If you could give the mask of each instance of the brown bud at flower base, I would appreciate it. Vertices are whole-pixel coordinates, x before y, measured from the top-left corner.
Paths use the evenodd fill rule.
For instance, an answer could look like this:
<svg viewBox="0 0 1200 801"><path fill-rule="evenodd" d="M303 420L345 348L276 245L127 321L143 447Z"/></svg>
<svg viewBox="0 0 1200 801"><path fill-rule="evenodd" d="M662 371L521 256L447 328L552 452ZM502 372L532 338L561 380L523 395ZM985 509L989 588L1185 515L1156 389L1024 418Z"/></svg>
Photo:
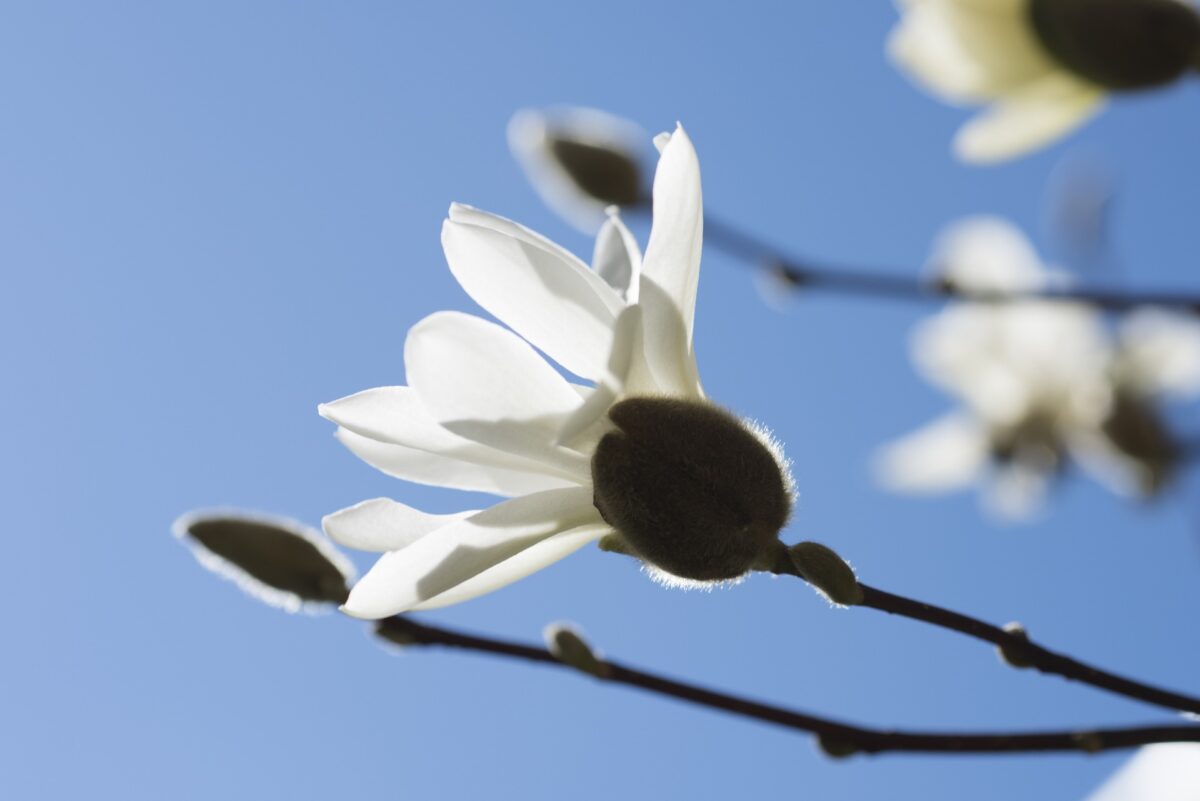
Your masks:
<svg viewBox="0 0 1200 801"><path fill-rule="evenodd" d="M1138 489L1144 497L1152 497L1164 488L1174 476L1183 456L1182 449L1153 406L1145 399L1123 392L1118 394L1101 429L1111 445L1135 466Z"/></svg>
<svg viewBox="0 0 1200 801"><path fill-rule="evenodd" d="M773 554L779 533L786 523L791 509L790 480L773 451L737 418L712 404L678 399L638 397L616 403L608 415L617 428L601 438L592 460L595 506L639 558L673 576L694 581L720 581L740 577Z"/></svg>
<svg viewBox="0 0 1200 801"><path fill-rule="evenodd" d="M1078 76L1112 90L1141 89L1169 83L1196 65L1200 52L1200 17L1190 5L1176 0L1030 0L1029 10L1031 24L1040 42L1057 62Z"/></svg>
<svg viewBox="0 0 1200 801"><path fill-rule="evenodd" d="M566 173L583 193L606 205L629 206L637 204L641 198L642 188L642 176L639 164L627 154L608 148L551 134L548 143L550 151Z"/></svg>

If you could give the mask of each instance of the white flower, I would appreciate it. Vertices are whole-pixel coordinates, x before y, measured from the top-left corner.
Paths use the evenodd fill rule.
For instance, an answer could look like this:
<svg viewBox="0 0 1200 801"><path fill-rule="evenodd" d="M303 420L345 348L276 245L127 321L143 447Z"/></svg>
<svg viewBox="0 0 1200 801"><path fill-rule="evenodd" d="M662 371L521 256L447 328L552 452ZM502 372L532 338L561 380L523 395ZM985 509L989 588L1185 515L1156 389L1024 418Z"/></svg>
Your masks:
<svg viewBox="0 0 1200 801"><path fill-rule="evenodd" d="M960 157L971 162L995 162L1030 152L1076 129L1099 110L1108 91L1145 88L1168 83L1196 64L1200 25L1192 8L1179 0L1109 0L1101 10L1088 0L897 0L902 18L889 37L888 52L893 60L928 90L954 104L991 104L988 109L967 123L958 133L953 146Z"/></svg>
<svg viewBox="0 0 1200 801"><path fill-rule="evenodd" d="M409 386L371 389L321 406L321 414L339 425L338 438L365 461L389 474L412 481L511 497L484 511L429 515L388 499L369 500L325 518L326 533L345 546L385 553L353 590L343 610L356 617L373 618L456 603L505 586L603 537L667 570L652 544L639 541L637 531L613 529L626 510L612 488L625 474L612 467L638 439L617 419L616 409L635 416L639 404L659 409L671 402L729 417L704 401L691 342L702 236L702 208L698 159L686 133L679 127L663 148L653 187L653 225L644 260L632 236L613 214L598 237L593 270L550 241L507 220L464 206L452 206L441 237L451 272L476 302L512 329L458 312L438 312L409 330L404 355ZM599 444L610 454L606 482L592 480ZM650 481L651 505L672 500L670 479L660 486ZM537 353L535 347L566 370L595 385L572 384ZM607 499L606 517L593 502ZM774 456L741 429L770 460Z"/></svg>
<svg viewBox="0 0 1200 801"><path fill-rule="evenodd" d="M561 108L547 111L524 109L514 115L509 124L508 135L510 148L544 202L583 232L592 233L603 225L608 207L633 205L640 202L644 191L640 156L646 136L635 124L599 110L586 108Z"/></svg>
<svg viewBox="0 0 1200 801"><path fill-rule="evenodd" d="M1094 308L1075 303L1023 299L1002 303L954 303L918 327L912 339L913 359L926 378L960 400L962 407L886 448L877 462L882 480L896 490L935 493L962 487L987 477L991 507L1007 516L1022 516L1033 510L1046 488L1070 458L1120 492L1151 494L1165 482L1178 458L1177 446L1159 419L1152 402L1161 395L1200 392L1200 325L1156 309L1130 314L1114 339ZM992 295L1042 289L1055 279L1017 229L999 219L977 218L958 224L940 239L933 262L943 279L965 292Z"/></svg>
<svg viewBox="0 0 1200 801"><path fill-rule="evenodd" d="M1162 743L1143 747L1097 790L1087 797L1086 801L1194 801L1200 797L1200 743Z"/></svg>

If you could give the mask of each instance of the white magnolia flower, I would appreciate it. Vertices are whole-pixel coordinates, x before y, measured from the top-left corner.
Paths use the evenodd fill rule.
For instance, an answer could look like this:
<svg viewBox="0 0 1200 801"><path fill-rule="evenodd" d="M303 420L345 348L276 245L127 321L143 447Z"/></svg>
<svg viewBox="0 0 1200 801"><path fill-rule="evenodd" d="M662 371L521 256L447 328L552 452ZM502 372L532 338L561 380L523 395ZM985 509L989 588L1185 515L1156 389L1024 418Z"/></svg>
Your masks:
<svg viewBox="0 0 1200 801"><path fill-rule="evenodd" d="M776 540L791 507L790 483L772 443L704 399L691 342L703 219L698 159L681 127L664 144L653 187L653 225L644 259L630 233L613 214L599 235L593 269L545 238L508 220L466 206L452 206L441 237L451 271L471 297L510 329L462 312L438 312L409 330L404 355L409 386L375 388L321 406L320 414L339 425L337 437L356 454L384 472L411 481L496 494L511 498L486 510L447 515L428 514L388 499L371 499L325 518L326 533L343 545L384 554L352 591L344 611L368 619L460 602L509 584L601 538L666 574L693 580L724 580L746 572ZM539 351L591 385L572 384L540 355Z"/></svg>
<svg viewBox="0 0 1200 801"><path fill-rule="evenodd" d="M1071 459L1120 492L1151 494L1166 481L1180 454L1152 404L1160 395L1200 393L1200 324L1154 308L1129 315L1114 338L1097 311L1083 304L1024 299L1005 303L961 302L953 304L918 327L912 339L913 359L925 377L961 401L961 407L884 449L877 462L882 480L896 490L941 493L986 479L992 508L1007 516L1024 516L1034 508L1052 479ZM940 239L933 262L941 277L962 291L989 295L1038 290L1059 279L1043 265L1021 232L999 219L978 218L959 223Z"/></svg>
<svg viewBox="0 0 1200 801"><path fill-rule="evenodd" d="M1158 86L1175 80L1200 61L1200 21L1185 0L970 0L897 0L902 19L889 36L889 56L922 86L951 103L991 105L957 133L953 147L961 158L975 162L993 162L1024 154L1069 133L1096 113L1109 92Z"/></svg>
<svg viewBox="0 0 1200 801"><path fill-rule="evenodd" d="M1086 801L1194 801L1200 797L1200 743L1163 743L1143 747L1097 790L1087 797Z"/></svg>
<svg viewBox="0 0 1200 801"><path fill-rule="evenodd" d="M585 233L593 233L604 224L609 206L630 206L641 202L644 192L641 157L645 134L633 123L602 111L588 108L562 108L545 111L525 109L515 114L509 123L508 136L510 148L544 202Z"/></svg>

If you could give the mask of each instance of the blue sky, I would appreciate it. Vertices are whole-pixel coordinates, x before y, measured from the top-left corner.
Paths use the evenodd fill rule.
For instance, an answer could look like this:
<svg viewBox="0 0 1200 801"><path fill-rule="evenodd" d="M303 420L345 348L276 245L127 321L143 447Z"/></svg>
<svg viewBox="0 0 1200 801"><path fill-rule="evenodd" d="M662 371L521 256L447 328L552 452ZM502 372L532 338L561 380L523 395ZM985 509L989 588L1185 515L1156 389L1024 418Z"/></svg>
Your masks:
<svg viewBox="0 0 1200 801"><path fill-rule="evenodd" d="M168 532L181 511L228 504L316 520L341 506L382 494L440 512L487 501L388 480L341 449L315 405L363 388L403 382L402 338L410 325L436 309L476 310L444 266L437 229L452 199L514 217L584 255L592 244L543 207L506 151L505 122L518 107L587 104L628 116L654 132L683 120L701 156L707 209L787 248L827 260L916 273L938 229L966 213L997 213L1017 221L1050 254L1068 256L1044 225L1047 190L1065 163L1104 163L1117 184L1104 277L1135 287L1196 286L1198 90L1195 83L1120 101L1067 143L998 169L953 163L948 141L965 114L926 97L890 68L881 47L896 14L889 3L648 4L9 2L0 15L0 256L5 278L0 304L9 442L0 461L7 508L9 655L0 666L0 783L12 798L477 797L483 794L540 798L783 796L995 801L1017 797L1082 798L1122 757L823 759L805 737L548 670L453 653L384 653L349 619L289 617L253 603L200 569ZM890 496L875 488L867 464L875 447L938 414L949 402L911 371L906 332L936 307L812 294L768 310L744 267L709 249L702 272L695 344L711 396L773 427L792 457L801 500L786 539L819 539L839 549L870 583L1001 621L1020 619L1043 641L1116 670L1194 691L1200 574L1195 477L1153 508L1129 504L1084 481L1069 481L1040 521L1015 528L988 520L970 493L932 501ZM984 646L867 611L833 611L799 583L760 578L711 594L663 591L625 560L588 550L503 592L428 616L446 624L535 641L548 621L575 620L607 654L646 668L864 724L917 728L1024 728L1167 721L1157 710L1001 666Z"/></svg>

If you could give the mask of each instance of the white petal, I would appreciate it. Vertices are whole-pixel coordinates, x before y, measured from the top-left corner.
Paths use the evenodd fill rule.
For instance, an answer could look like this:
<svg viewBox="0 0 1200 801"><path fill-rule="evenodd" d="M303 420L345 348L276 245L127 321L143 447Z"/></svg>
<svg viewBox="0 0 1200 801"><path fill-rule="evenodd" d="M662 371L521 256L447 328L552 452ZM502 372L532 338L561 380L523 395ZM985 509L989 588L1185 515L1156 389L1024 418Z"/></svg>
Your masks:
<svg viewBox="0 0 1200 801"><path fill-rule="evenodd" d="M544 238L508 220L455 203L442 230L442 243L450 269L464 289L476 302L569 371L593 380L601 371L610 345L612 324L624 303L605 281L575 257Z"/></svg>
<svg viewBox="0 0 1200 801"><path fill-rule="evenodd" d="M894 63L931 92L950 102L977 102L999 97L1057 69L1034 36L1027 17L1025 0L1012 0L977 2L948 1L909 3L888 38L887 53Z"/></svg>
<svg viewBox="0 0 1200 801"><path fill-rule="evenodd" d="M636 303L642 263L641 251L635 238L619 217L616 206L608 209L608 217L597 236L592 261L592 269L599 276L627 303Z"/></svg>
<svg viewBox="0 0 1200 801"><path fill-rule="evenodd" d="M352 616L373 619L400 613L450 590L555 534L584 525L601 522L593 504L591 488L573 488L543 492L509 500L429 534L402 550L386 553L354 587L343 610Z"/></svg>
<svg viewBox="0 0 1200 801"><path fill-rule="evenodd" d="M962 160L977 163L994 163L1022 155L1044 146L1074 130L1099 111L1105 94L1099 89L1063 73L1054 73L1002 99L964 125L955 137L954 150Z"/></svg>
<svg viewBox="0 0 1200 801"><path fill-rule="evenodd" d="M1194 801L1200 797L1200 743L1163 743L1143 747L1130 759L1101 787L1085 801Z"/></svg>
<svg viewBox="0 0 1200 801"><path fill-rule="evenodd" d="M1049 489L1053 475L1051 470L1040 465L1017 461L994 468L985 487L985 508L996 516L1009 521L1025 521L1031 518L1040 508Z"/></svg>
<svg viewBox="0 0 1200 801"><path fill-rule="evenodd" d="M527 464L529 469L496 466L379 441L358 435L344 428L339 428L335 435L340 442L359 458L375 468L391 476L416 483L507 496L516 496L543 490L578 485L578 480L553 474L545 467L512 456L513 463ZM470 443L481 451L485 450L484 446Z"/></svg>
<svg viewBox="0 0 1200 801"><path fill-rule="evenodd" d="M331 539L343 546L365 551L380 552L399 550L415 542L427 534L477 512L473 510L452 514L429 514L387 498L378 498L364 501L326 516L322 520L323 529Z"/></svg>
<svg viewBox="0 0 1200 801"><path fill-rule="evenodd" d="M698 157L683 127L678 127L665 146L656 171L653 192L653 224L645 255L638 302L643 308L643 339L641 347L645 367L660 392L683 397L703 397L692 347L692 334L703 234L703 212ZM635 364L634 384L644 383L640 376L639 365ZM637 391L646 391L653 388L638 386Z"/></svg>
<svg viewBox="0 0 1200 801"><path fill-rule="evenodd" d="M518 336L486 320L456 312L438 312L424 319L410 329L405 345L405 362L409 380L427 410L442 426L462 436L500 450L538 460L563 475L574 475L586 480L591 475L587 459L555 443L564 420L580 406L580 397L570 384Z"/></svg>
<svg viewBox="0 0 1200 801"><path fill-rule="evenodd" d="M566 108L545 112L529 109L521 110L514 115L508 126L508 138L510 149L545 203L586 234L595 232L605 219L605 205L581 189L561 165L549 146L551 135L586 143L623 154L633 162L639 161L639 148L645 137L641 129L629 121L595 109L581 108Z"/></svg>
<svg viewBox="0 0 1200 801"><path fill-rule="evenodd" d="M1157 308L1135 311L1123 320L1120 331L1119 368L1122 380L1138 392L1151 395L1158 394L1187 398L1200 394L1200 319Z"/></svg>
<svg viewBox="0 0 1200 801"><path fill-rule="evenodd" d="M885 447L876 457L876 470L882 483L892 489L905 492L932 493L954 490L970 485L979 477L988 460L988 443L986 434L977 422L965 415L951 413Z"/></svg>
<svg viewBox="0 0 1200 801"><path fill-rule="evenodd" d="M553 535L437 596L414 606L414 610L434 609L463 602L504 587L568 556L587 544L612 532L611 528L602 523L578 527Z"/></svg>
<svg viewBox="0 0 1200 801"><path fill-rule="evenodd" d="M999 293L1038 290L1046 284L1048 276L1034 248L1019 228L1001 217L977 216L958 221L939 234L930 266L938 277L948 281L957 288L975 293Z"/></svg>
<svg viewBox="0 0 1200 801"><path fill-rule="evenodd" d="M633 362L634 350L638 343L641 320L641 309L637 306L629 306L618 318L606 375L586 398L584 402L563 424L558 435L558 442L579 447L576 438L598 424L623 391Z"/></svg>

